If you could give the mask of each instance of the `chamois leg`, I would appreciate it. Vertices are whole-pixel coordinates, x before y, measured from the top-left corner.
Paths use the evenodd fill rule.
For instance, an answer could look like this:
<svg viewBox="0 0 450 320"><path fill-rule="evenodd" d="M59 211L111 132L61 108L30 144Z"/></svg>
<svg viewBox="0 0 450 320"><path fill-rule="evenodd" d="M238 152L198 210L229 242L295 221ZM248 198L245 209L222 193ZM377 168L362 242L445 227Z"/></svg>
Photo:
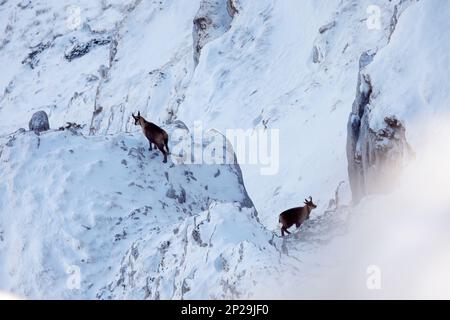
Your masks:
<svg viewBox="0 0 450 320"><path fill-rule="evenodd" d="M163 162L166 163L167 163L167 154L165 150L164 149L164 145L158 144L157 147L163 154L164 156L164 158Z"/></svg>
<svg viewBox="0 0 450 320"><path fill-rule="evenodd" d="M285 232L290 235L292 233L288 231L286 227L282 227L281 229L283 238L284 236L284 232Z"/></svg>
<svg viewBox="0 0 450 320"><path fill-rule="evenodd" d="M149 143L149 151L152 151L153 150L152 146L152 142L150 140Z"/></svg>
<svg viewBox="0 0 450 320"><path fill-rule="evenodd" d="M168 145L168 138L165 138L164 141L164 145L166 149L167 154L170 154L170 151Z"/></svg>

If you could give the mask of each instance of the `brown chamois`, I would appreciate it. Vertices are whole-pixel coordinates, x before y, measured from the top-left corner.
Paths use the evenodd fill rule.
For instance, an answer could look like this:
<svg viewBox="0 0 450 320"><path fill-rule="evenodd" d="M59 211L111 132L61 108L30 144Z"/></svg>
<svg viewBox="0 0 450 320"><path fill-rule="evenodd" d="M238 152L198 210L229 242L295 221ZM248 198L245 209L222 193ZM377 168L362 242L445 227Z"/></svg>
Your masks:
<svg viewBox="0 0 450 320"><path fill-rule="evenodd" d="M301 207L292 208L283 212L279 215L279 221L281 224L281 234L283 238L285 233L292 234L288 230L291 226L295 224L298 229L303 222L309 218L311 211L317 207L313 202L311 197L309 197L309 200L305 199L305 206Z"/></svg>
<svg viewBox="0 0 450 320"><path fill-rule="evenodd" d="M138 115L136 117L132 112L132 115L135 121L135 125L140 125L142 129L144 134L149 142L149 150L152 151L152 143L163 153L164 157L163 163L167 163L167 156L170 152L168 146L168 136L167 132L158 126L153 123L147 121L140 115L140 111L138 111Z"/></svg>

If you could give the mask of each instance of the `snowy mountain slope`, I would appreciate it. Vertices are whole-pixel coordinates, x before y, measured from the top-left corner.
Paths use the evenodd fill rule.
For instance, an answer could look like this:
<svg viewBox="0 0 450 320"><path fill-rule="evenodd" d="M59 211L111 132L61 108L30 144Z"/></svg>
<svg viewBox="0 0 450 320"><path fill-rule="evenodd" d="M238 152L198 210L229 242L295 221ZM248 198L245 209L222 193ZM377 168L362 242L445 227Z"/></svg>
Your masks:
<svg viewBox="0 0 450 320"><path fill-rule="evenodd" d="M71 121L87 125L85 130L93 134L114 133L131 130L130 113L139 110L155 122L170 121L177 118L192 126L195 121L201 121L205 129L213 128L225 133L226 129L253 129L263 128L280 130L280 156L277 175L261 176L259 166L241 164L248 189L265 225L276 227L276 215L280 210L301 203L305 196L312 195L320 205L320 213L325 209L340 183L346 180L346 118L353 99L359 58L363 51L380 49L387 43L392 32L392 20L408 7L411 1L300 1L260 1L252 0L224 1L183 1L75 2L72 7L46 2L33 2L25 7L9 0L0 7L7 34L0 54L7 68L1 83L5 91L0 101L0 116L9 120L2 125L1 134L10 133L27 122L20 109L28 114L39 109L47 110L52 127ZM380 7L380 29L369 28L370 13L366 10L372 4ZM348 186L342 185L342 197L348 199ZM204 27L193 22L196 18L207 21ZM72 8L81 8L78 28L76 11ZM27 64L22 62L30 53L33 57ZM196 51L200 41L201 52ZM198 53L198 66L194 58Z"/></svg>
<svg viewBox="0 0 450 320"><path fill-rule="evenodd" d="M370 79L371 91L370 98L364 110L368 129L377 140L374 147L380 149L376 155L384 158L381 164L387 165L389 170L396 169L393 175L383 176L378 167L373 168L384 185L388 185L391 192L367 196L351 209L341 228L335 228L332 233L341 232L312 252L301 252L302 265L307 266L314 262L314 267L301 272L291 286L286 280L286 291L294 292L291 298L428 299L448 299L450 295L448 269L450 258L447 249L450 205L448 194L450 187L450 146L447 137L450 133L449 98L447 89L441 85L449 82L449 54L450 38L440 29L449 23L450 5L447 1L421 1L403 11L389 40L389 44L379 50L369 64L360 73ZM386 117L397 119L405 129L405 137L385 135ZM407 157L397 143L398 139L405 139L413 153ZM379 275L379 288L370 289L372 275ZM320 228L313 234L324 236L317 221L311 221L312 225ZM338 225L339 221L327 219L326 225ZM304 238L309 245L312 239Z"/></svg>
<svg viewBox="0 0 450 320"><path fill-rule="evenodd" d="M163 164L161 155L147 150L140 135L121 134L113 136L87 137L76 131L55 131L38 136L30 132L18 132L2 146L0 159L2 164L0 201L2 218L0 222L0 281L2 290L31 298L146 298L150 299L247 297L251 292L251 279L263 269L272 268L280 252L269 241L273 236L257 221L255 209L248 206L248 199L237 172L232 166L173 165ZM73 278L79 274L80 282Z"/></svg>
<svg viewBox="0 0 450 320"><path fill-rule="evenodd" d="M448 204L444 190L448 190L447 144L435 142L448 135L447 122L450 39L444 31L450 15L450 6L446 0L312 1L258 0L76 1L69 7L59 1L8 1L0 1L0 96L0 259L0 289L28 297L102 298L178 298L419 297L449 297L447 288L437 285L450 261L445 251ZM246 165L245 153L237 156L241 166L195 165L163 165L161 155L147 151L145 140L130 121L130 113L138 110L155 123L183 121L193 130L195 122L223 133L228 129L248 129L254 133L280 131L278 174L261 176L261 165ZM358 161L358 169L369 184L372 176L386 178L380 166L398 173L399 181L384 181L395 187L390 195L365 197L357 207L350 208L352 172L346 166ZM277 227L277 214L288 207L300 205L308 194L320 205L297 235L282 242L270 232ZM33 111L46 110L54 129L69 121L87 125L75 135L70 132L50 132L39 136L18 131L12 140L10 133L26 126ZM368 265L380 266L384 271L383 290L369 291L366 284ZM359 110L356 135L352 137L346 128ZM80 271L80 289L71 289L75 282ZM442 130L436 130L436 118L441 119ZM172 148L177 144L170 131Z"/></svg>
<svg viewBox="0 0 450 320"><path fill-rule="evenodd" d="M404 12L391 36L389 45L379 51L366 56L366 66L361 68L359 86L349 121L348 149L349 174L352 185L354 201L358 201L362 196L387 190L385 180L389 180L400 173L402 168L412 158L423 143L424 134L430 123L447 115L450 102L447 90L440 85L448 81L450 68L448 52L449 38L446 34L438 31L442 27L449 26L448 17L450 6L446 1L431 1L416 4Z"/></svg>
<svg viewBox="0 0 450 320"><path fill-rule="evenodd" d="M260 166L241 164L247 187L265 225L275 228L277 222L274 217L283 209L301 204L305 196L312 195L320 205L319 213L324 211L340 183L347 180L345 147L346 143L346 125L349 109L355 97L355 89L360 55L367 50L376 51L386 45L391 31L391 20L394 15L399 15L412 1L402 1L403 5L397 10L398 1L296 1L240 1L240 14L235 17L232 27L224 36L208 45L204 50L178 116L189 124L199 120L222 131L231 128L279 130L280 140L279 173L261 177ZM377 5L380 9L380 29L370 29L367 21L370 17L366 9L371 5ZM348 184L341 187L342 198L348 198Z"/></svg>
<svg viewBox="0 0 450 320"><path fill-rule="evenodd" d="M12 132L25 124L21 111L28 114L41 109L45 110L50 116L51 123L63 123L70 121L90 124L97 89L100 78L100 71L109 65L111 36L115 26L133 6L133 1L79 1L69 5L59 1L4 1L0 6L1 36L0 57L3 66L1 79L0 116L9 120L2 123L1 134Z"/></svg>

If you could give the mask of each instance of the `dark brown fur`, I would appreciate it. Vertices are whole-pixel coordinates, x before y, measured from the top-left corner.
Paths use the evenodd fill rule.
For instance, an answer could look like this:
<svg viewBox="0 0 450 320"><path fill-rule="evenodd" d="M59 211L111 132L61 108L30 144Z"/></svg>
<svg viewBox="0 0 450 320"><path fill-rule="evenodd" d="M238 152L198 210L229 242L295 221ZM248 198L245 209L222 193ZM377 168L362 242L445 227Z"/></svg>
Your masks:
<svg viewBox="0 0 450 320"><path fill-rule="evenodd" d="M167 132L158 126L153 123L147 121L140 115L139 111L136 117L133 113L132 115L135 121L135 125L140 125L146 138L148 139L149 143L149 150L152 151L152 144L156 146L163 154L164 158L163 162L166 163L167 161L167 156L170 152L168 146L168 136Z"/></svg>
<svg viewBox="0 0 450 320"><path fill-rule="evenodd" d="M285 231L288 234L292 234L287 230L295 224L298 229L303 222L309 218L311 211L317 207L313 202L311 197L309 197L309 200L304 200L305 206L301 207L292 208L283 212L279 215L279 221L281 224L281 234L284 238Z"/></svg>

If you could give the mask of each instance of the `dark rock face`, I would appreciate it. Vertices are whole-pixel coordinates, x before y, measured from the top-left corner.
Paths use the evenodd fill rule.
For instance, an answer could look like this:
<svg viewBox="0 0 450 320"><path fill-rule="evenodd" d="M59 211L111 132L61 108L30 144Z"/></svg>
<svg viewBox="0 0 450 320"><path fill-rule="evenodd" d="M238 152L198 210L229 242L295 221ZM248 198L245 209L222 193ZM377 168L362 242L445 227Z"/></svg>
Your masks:
<svg viewBox="0 0 450 320"><path fill-rule="evenodd" d="M413 153L406 140L406 128L402 122L392 115L387 115L384 119L384 125L376 131L369 126L370 115L372 106L370 105L373 88L369 75L364 73L364 69L373 59L374 54L364 53L361 57L356 96L349 118L347 126L347 149L348 171L353 203L356 204L366 195L381 193L389 191L392 183L401 171L404 163Z"/></svg>
<svg viewBox="0 0 450 320"><path fill-rule="evenodd" d="M237 0L227 0L227 10L230 17L234 17L235 15L239 13L239 11L235 2Z"/></svg>
<svg viewBox="0 0 450 320"><path fill-rule="evenodd" d="M34 47L31 47L31 51L32 50L22 62L22 64L28 64L33 70L39 62L38 56L44 51L50 47L51 46L51 42L46 42L48 43L40 43Z"/></svg>
<svg viewBox="0 0 450 320"><path fill-rule="evenodd" d="M111 39L110 38L106 38L104 39L91 39L90 41L83 43L79 43L75 40L73 40L73 44L72 47L67 50L64 56L66 60L70 62L75 59L81 57L85 55L94 47L107 45L111 43Z"/></svg>
<svg viewBox="0 0 450 320"><path fill-rule="evenodd" d="M34 113L30 121L29 122L29 127L30 131L39 132L46 131L50 129L48 117L45 111L37 111L39 112Z"/></svg>
<svg viewBox="0 0 450 320"><path fill-rule="evenodd" d="M200 7L193 21L193 32L194 54L194 59L195 65L198 65L202 48L208 43L224 34L231 28L231 24L235 15L239 13L238 9L234 0L221 0L217 1L201 0Z"/></svg>

